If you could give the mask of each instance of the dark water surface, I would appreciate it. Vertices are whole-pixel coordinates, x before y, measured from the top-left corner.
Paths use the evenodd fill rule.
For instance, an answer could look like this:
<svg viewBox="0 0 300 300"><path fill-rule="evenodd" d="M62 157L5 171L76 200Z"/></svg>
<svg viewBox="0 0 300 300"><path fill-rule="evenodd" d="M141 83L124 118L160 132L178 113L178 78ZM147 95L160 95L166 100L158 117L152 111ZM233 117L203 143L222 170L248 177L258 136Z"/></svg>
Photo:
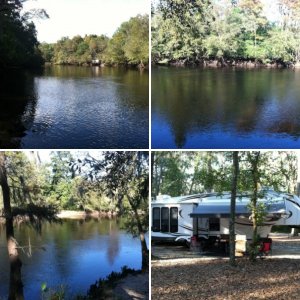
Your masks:
<svg viewBox="0 0 300 300"><path fill-rule="evenodd" d="M200 148L204 149L213 148L217 149L242 148L300 148L300 70L278 70L260 69L252 70L181 68L166 68L162 67L152 69L152 148Z"/></svg>
<svg viewBox="0 0 300 300"><path fill-rule="evenodd" d="M16 70L0 73L0 148L28 148L33 149L45 148L56 149L67 148L148 148L148 118L149 102L148 97L149 76L147 71L130 70L121 68L113 68L59 66L47 67L39 73Z"/></svg>
<svg viewBox="0 0 300 300"><path fill-rule="evenodd" d="M41 284L45 282L49 288L56 288L63 283L69 295L85 294L91 284L100 278L104 278L113 271L119 272L122 266L126 265L131 268L137 269L141 269L141 249L139 239L134 239L131 235L120 229L122 221L110 220L103 219L86 221L72 220L65 221L62 225L45 223L42 227L42 231L40 235L30 227L23 224L15 231L16 238L20 245L28 245L30 238L30 244L35 247L30 258L23 254L20 255L23 263L22 271L25 299L41 299ZM5 237L5 228L0 226L0 299L6 299L8 294L9 274L8 258Z"/></svg>

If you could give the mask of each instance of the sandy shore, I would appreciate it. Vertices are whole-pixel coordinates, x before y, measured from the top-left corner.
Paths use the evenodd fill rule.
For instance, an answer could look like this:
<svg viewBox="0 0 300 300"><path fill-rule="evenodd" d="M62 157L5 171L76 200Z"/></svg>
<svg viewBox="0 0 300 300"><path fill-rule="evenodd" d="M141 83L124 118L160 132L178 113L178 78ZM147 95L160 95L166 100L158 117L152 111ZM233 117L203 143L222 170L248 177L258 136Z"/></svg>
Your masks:
<svg viewBox="0 0 300 300"><path fill-rule="evenodd" d="M145 300L149 299L149 273L147 272L148 273L144 273L136 275L129 275L125 278L119 281L115 288L114 287L113 294L118 298L116 299L129 300Z"/></svg>
<svg viewBox="0 0 300 300"><path fill-rule="evenodd" d="M117 214L114 212L104 212L94 211L88 212L82 211L78 211L62 210L64 211L60 211L57 215L58 218L63 219L84 219L88 217L96 218L103 217L109 217L107 218L115 217Z"/></svg>

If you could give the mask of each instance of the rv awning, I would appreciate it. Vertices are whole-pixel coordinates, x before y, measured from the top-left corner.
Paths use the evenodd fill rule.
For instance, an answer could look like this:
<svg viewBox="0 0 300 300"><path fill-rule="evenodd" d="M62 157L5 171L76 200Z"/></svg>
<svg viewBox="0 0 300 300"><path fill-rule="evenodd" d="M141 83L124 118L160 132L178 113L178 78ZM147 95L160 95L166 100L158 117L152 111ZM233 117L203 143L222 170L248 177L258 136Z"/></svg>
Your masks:
<svg viewBox="0 0 300 300"><path fill-rule="evenodd" d="M195 207L193 211L190 215L192 218L197 217L218 217L216 218L225 217L230 217L230 204L217 204L201 203L196 207ZM284 201L280 201L279 203L266 203L266 211L268 215L286 214L286 209ZM240 204L236 203L236 216L249 216L251 212L247 204Z"/></svg>

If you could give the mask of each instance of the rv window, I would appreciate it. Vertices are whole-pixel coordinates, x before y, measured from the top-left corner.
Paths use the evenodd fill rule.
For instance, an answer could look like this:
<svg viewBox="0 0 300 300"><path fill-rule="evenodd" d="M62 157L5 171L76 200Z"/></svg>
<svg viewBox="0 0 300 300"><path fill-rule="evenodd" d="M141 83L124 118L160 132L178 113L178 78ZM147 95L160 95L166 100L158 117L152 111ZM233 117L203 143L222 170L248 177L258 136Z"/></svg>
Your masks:
<svg viewBox="0 0 300 300"><path fill-rule="evenodd" d="M170 232L178 232L178 208L176 207L171 207L170 212Z"/></svg>
<svg viewBox="0 0 300 300"><path fill-rule="evenodd" d="M153 232L157 232L160 231L160 209L159 207L155 207L154 209L153 207L153 219L152 230Z"/></svg>
<svg viewBox="0 0 300 300"><path fill-rule="evenodd" d="M165 207L161 208L161 232L169 232L169 208Z"/></svg>
<svg viewBox="0 0 300 300"><path fill-rule="evenodd" d="M209 218L209 231L220 231L220 219L218 218Z"/></svg>

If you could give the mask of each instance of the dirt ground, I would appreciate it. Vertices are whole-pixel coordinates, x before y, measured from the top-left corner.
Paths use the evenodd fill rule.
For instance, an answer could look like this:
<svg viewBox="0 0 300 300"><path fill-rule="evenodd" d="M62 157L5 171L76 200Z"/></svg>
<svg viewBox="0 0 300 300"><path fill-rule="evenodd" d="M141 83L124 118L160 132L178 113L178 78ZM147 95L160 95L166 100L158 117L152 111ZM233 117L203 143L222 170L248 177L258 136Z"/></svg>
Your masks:
<svg viewBox="0 0 300 300"><path fill-rule="evenodd" d="M232 299L270 299L279 300L300 299L300 238L289 238L286 236L273 237L273 250L271 255L263 260L258 259L256 263L250 263L247 257L237 259L237 267L231 267L228 262L228 258L223 257L199 255L199 253L191 253L184 247L180 249L181 246L169 247L161 245L152 247L152 255L159 259L152 260L152 299L210 299L215 300Z"/></svg>
<svg viewBox="0 0 300 300"><path fill-rule="evenodd" d="M136 300L149 299L149 273L141 273L143 274L133 275L129 275L125 278L120 281L115 288L114 287L113 293L116 297L116 299L129 300Z"/></svg>

